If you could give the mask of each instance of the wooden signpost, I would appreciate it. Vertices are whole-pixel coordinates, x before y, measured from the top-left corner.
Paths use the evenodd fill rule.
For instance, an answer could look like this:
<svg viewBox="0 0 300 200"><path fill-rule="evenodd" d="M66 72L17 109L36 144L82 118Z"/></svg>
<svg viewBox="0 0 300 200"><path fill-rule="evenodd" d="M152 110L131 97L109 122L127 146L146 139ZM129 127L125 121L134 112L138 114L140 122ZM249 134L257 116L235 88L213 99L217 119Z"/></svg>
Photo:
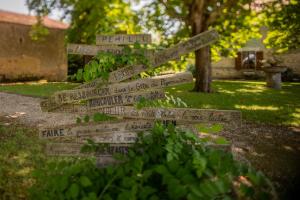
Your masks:
<svg viewBox="0 0 300 200"><path fill-rule="evenodd" d="M114 153L118 153L125 154L128 152L128 148L131 144L112 144L107 146L102 149L97 150L99 151L86 153L81 152L81 148L82 148L84 144L76 143L48 143L46 147L46 151L48 155L53 155L53 156L57 155L64 156L85 156L89 155L102 156L110 156Z"/></svg>
<svg viewBox="0 0 300 200"><path fill-rule="evenodd" d="M224 123L229 125L233 128L239 127L241 124L241 113L238 111L226 110L204 109L182 108L149 108L137 109L131 106L116 106L118 107L106 108L99 109L96 111L110 115L123 116L121 117L136 119L159 120L170 120L180 122L185 122L193 124L198 123L208 123L206 122L215 123Z"/></svg>
<svg viewBox="0 0 300 200"><path fill-rule="evenodd" d="M59 138L68 137L78 137L91 135L95 135L103 133L116 132L135 132L148 130L152 128L153 126L153 121L145 120L123 120L125 121L117 122L109 122L89 124L76 124L64 126L52 127L48 127L40 128L39 133L39 137L43 139Z"/></svg>
<svg viewBox="0 0 300 200"><path fill-rule="evenodd" d="M124 93L106 96L101 96L96 98L92 98L88 100L85 104L78 104L78 106L82 106L87 108L89 110L107 107L122 105L130 105L138 102L143 99L152 100L160 99L164 99L165 98L165 94L163 90L159 89L155 89L153 90L149 90L130 93ZM55 102L53 97L52 97L48 100L46 100L41 102L41 106L43 111L52 111L61 106L62 105Z"/></svg>
<svg viewBox="0 0 300 200"><path fill-rule="evenodd" d="M99 45L113 45L111 44L118 45L125 45L137 43L142 44L146 44L151 43L151 35L149 34L118 34L116 35L97 35L96 40L96 44Z"/></svg>
<svg viewBox="0 0 300 200"><path fill-rule="evenodd" d="M215 30L211 30L197 35L186 41L180 43L172 47L158 52L154 54L153 59L150 59L151 67L155 68L171 60L178 59L179 57L199 49L210 44L214 42L218 39L218 34ZM149 69L147 66L141 66L143 65L135 67L131 66L122 68L121 70L110 73L108 81L113 83L122 81L139 74ZM91 82L92 83L83 84L80 88L94 87L104 82L106 82L100 78L98 78Z"/></svg>
<svg viewBox="0 0 300 200"><path fill-rule="evenodd" d="M167 75L159 76L151 78L139 79L134 81L128 82L124 82L107 85L100 88L91 88L71 90L62 91L58 92L53 95L55 102L59 104L76 102L80 100L86 100L103 96L122 94L126 93L144 91L142 90L161 88L170 86L174 86L179 84L188 83L193 81L193 77L191 73L186 72L184 73L180 73L172 75Z"/></svg>
<svg viewBox="0 0 300 200"><path fill-rule="evenodd" d="M123 50L123 47L117 46L112 46L114 45L108 46L96 46L92 45L76 44L68 44L67 48L67 52L70 54L87 55L97 55L99 51L100 52L110 52L114 54L122 54Z"/></svg>
<svg viewBox="0 0 300 200"><path fill-rule="evenodd" d="M88 114L98 112L118 117L120 121L98 123L76 124L64 126L52 127L45 127L41 128L39 134L40 138L49 140L46 150L49 155L82 156L88 156L93 155L99 157L98 161L102 164L113 162L112 153L119 153L126 154L130 145L136 141L138 132L142 131L146 133L151 129L156 121L160 121L164 124L172 123L179 128L183 128L191 131L195 131L193 124L202 123L220 123L225 124L233 128L240 126L241 120L241 113L236 111L184 108L146 108L138 109L132 106L134 103L138 102L142 99L151 100L161 99L165 98L165 94L162 88L176 85L184 83L191 83L193 80L192 74L188 72L162 76L140 79L127 82L121 82L149 69L149 66L139 65L133 65L124 67L110 73L107 81L99 78L76 88L71 90L57 92L48 99L41 102L41 107L43 111ZM147 44L151 42L151 35L143 34L131 35L119 34L117 35L101 35L97 36L97 46L72 44L68 45L68 53L72 54L91 55L96 55L99 51L110 52L116 54L122 54L124 45L131 45L137 42L141 44ZM162 50L158 52L146 51L146 55L149 60L152 68L157 67L171 60L177 59L183 55L199 49L210 44L218 39L217 31L211 30L193 37L170 48ZM79 151L83 145L89 138L96 142L106 146L93 153L85 154Z"/></svg>

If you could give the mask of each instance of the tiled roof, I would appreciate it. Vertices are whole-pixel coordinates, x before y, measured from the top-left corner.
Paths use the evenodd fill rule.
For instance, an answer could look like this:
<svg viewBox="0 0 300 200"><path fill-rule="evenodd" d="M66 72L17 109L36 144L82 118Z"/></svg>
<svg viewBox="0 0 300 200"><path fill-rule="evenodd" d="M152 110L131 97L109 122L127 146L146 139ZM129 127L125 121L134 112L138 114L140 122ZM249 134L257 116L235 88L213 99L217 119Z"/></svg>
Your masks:
<svg viewBox="0 0 300 200"><path fill-rule="evenodd" d="M6 11L0 10L0 22L4 22L17 24L28 25L33 25L37 23L37 18L34 16L22 14ZM49 28L60 29L67 29L69 25L62 22L51 19L47 17L44 17L43 19L43 23L45 27Z"/></svg>

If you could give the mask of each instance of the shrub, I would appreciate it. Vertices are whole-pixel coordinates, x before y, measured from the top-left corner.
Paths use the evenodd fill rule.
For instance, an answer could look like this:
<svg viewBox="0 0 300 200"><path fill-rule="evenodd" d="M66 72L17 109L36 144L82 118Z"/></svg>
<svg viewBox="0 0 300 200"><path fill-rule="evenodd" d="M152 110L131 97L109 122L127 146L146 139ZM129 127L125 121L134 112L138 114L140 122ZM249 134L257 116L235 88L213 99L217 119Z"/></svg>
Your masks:
<svg viewBox="0 0 300 200"><path fill-rule="evenodd" d="M36 184L31 188L31 199L38 199L147 199L231 199L269 199L274 198L272 191L272 187L268 179L261 173L255 171L249 167L234 160L232 155L223 151L207 147L199 138L192 133L178 129L172 126L166 128L158 123L153 129L150 134L140 134L138 142L130 147L126 156L120 155L114 155L121 163L101 168L96 168L94 160L84 159L66 160L55 163L50 163L45 169L34 172L37 180Z"/></svg>

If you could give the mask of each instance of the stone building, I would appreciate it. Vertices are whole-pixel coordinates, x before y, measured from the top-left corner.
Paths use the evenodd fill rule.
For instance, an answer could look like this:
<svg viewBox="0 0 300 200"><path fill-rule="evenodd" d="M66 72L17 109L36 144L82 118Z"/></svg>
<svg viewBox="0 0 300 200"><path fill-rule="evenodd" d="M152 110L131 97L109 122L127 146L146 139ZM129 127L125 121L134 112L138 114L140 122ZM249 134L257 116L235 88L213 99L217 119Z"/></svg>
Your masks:
<svg viewBox="0 0 300 200"><path fill-rule="evenodd" d="M30 80L45 79L52 81L62 81L67 79L67 58L64 41L65 31L68 27L68 25L61 22L50 19L46 17L43 20L44 26L48 28L49 34L41 41L33 41L29 35L32 25L36 24L37 20L36 17L27 15L14 13L0 10L0 81Z"/></svg>
<svg viewBox="0 0 300 200"><path fill-rule="evenodd" d="M245 46L238 51L236 58L223 57L220 61L212 63L212 74L213 78L218 79L238 79L247 77L255 75L256 76L262 77L265 75L262 69L262 65L260 61L264 59L268 59L269 54L269 50L265 48L260 39L252 39L247 42ZM276 56L283 62L282 65L292 70L295 75L300 75L300 50L293 50Z"/></svg>

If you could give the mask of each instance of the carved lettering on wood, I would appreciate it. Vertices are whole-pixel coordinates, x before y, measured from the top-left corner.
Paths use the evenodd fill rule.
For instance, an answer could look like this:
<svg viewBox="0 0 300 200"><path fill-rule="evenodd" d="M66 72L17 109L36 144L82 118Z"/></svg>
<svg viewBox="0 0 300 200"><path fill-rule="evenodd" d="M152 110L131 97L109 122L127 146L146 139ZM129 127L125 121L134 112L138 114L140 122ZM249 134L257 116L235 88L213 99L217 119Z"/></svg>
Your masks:
<svg viewBox="0 0 300 200"><path fill-rule="evenodd" d="M117 46L112 46L114 45L108 46L97 46L93 45L77 44L68 44L67 49L68 54L72 54L87 55L97 55L99 51L100 52L109 52L115 54L122 54L123 52L123 47Z"/></svg>
<svg viewBox="0 0 300 200"><path fill-rule="evenodd" d="M46 127L40 128L39 133L39 137L43 139L55 138L76 137L81 137L95 135L99 135L107 133L116 133L118 134L124 132L135 132L147 130L151 129L153 126L153 121L143 120L123 120L125 121L117 122L110 122L96 123L80 124L76 124L64 126L50 127Z"/></svg>
<svg viewBox="0 0 300 200"><path fill-rule="evenodd" d="M192 74L188 72L183 72L185 73L180 73L172 75L168 75L160 76L149 78L141 79L129 82L119 83L112 84L104 86L100 88L93 88L81 89L69 90L57 92L52 96L54 98L55 102L59 104L77 102L75 101L91 99L103 96L113 95L118 94L122 94L141 91L149 89L161 88L170 86L174 86L179 84L192 82L193 78Z"/></svg>
<svg viewBox="0 0 300 200"><path fill-rule="evenodd" d="M96 38L96 44L99 45L115 44L122 45L132 44L136 43L143 44L147 44L151 43L151 35L149 34L119 34L115 35L97 35Z"/></svg>
<svg viewBox="0 0 300 200"><path fill-rule="evenodd" d="M98 156L110 156L115 153L127 154L128 152L128 148L131 144L108 144L108 146L101 148L96 152L92 152L82 153L81 150L84 144L76 143L48 143L46 146L46 152L48 155L57 156L57 155L64 156L93 156L91 155Z"/></svg>
<svg viewBox="0 0 300 200"><path fill-rule="evenodd" d="M92 99L88 100L87 105L90 109L94 109L103 107L107 107L121 105L130 105L140 101L143 98L147 100L153 100L166 98L164 93L163 90L157 90L159 89L156 90L152 90L141 92L122 94L114 95L110 96L106 96L95 99Z"/></svg>

